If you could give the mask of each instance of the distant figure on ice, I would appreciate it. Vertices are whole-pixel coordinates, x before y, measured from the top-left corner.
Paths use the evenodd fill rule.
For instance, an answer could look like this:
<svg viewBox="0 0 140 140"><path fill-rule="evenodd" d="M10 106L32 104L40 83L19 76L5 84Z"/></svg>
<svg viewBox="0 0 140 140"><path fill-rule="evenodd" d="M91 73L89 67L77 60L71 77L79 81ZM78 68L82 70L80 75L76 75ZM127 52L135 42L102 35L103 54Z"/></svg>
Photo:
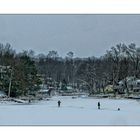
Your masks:
<svg viewBox="0 0 140 140"><path fill-rule="evenodd" d="M118 111L120 111L120 108L118 108Z"/></svg>
<svg viewBox="0 0 140 140"><path fill-rule="evenodd" d="M100 102L98 102L98 109L100 109Z"/></svg>
<svg viewBox="0 0 140 140"><path fill-rule="evenodd" d="M31 99L29 99L28 103L31 103Z"/></svg>
<svg viewBox="0 0 140 140"><path fill-rule="evenodd" d="M58 107L60 107L61 101L59 99L58 103Z"/></svg>
<svg viewBox="0 0 140 140"><path fill-rule="evenodd" d="M51 92L52 90L53 89L49 88L48 93L49 96L51 96Z"/></svg>

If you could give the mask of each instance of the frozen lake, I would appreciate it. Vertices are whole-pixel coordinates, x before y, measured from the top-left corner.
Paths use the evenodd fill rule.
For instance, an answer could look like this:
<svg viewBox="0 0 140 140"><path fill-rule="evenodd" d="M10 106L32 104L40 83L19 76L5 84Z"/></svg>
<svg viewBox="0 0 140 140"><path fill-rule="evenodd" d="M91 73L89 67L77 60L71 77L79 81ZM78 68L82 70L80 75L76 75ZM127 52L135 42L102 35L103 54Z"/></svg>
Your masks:
<svg viewBox="0 0 140 140"><path fill-rule="evenodd" d="M17 104L19 103L6 103L8 104L2 103L0 105L0 125L140 125L140 102L135 100L115 99L105 99L83 98L78 98L72 99L72 97L65 97L57 96L51 98L50 101L41 101L27 105ZM101 110L97 110L97 104L99 100L101 104ZM61 106L59 109L57 106L57 101L61 99ZM120 107L120 111L116 110Z"/></svg>

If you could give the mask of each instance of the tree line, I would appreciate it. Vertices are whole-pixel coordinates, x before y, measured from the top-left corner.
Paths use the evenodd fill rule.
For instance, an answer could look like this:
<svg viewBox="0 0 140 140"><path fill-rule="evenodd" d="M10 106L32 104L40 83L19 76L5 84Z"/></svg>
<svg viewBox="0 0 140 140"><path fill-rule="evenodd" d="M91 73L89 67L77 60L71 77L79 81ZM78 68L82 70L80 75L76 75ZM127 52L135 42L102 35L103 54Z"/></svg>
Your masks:
<svg viewBox="0 0 140 140"><path fill-rule="evenodd" d="M0 89L8 93L9 83L10 78L12 75L11 95L15 96L22 95L26 95L30 92L35 92L40 88L41 80L40 76L47 80L47 78L51 78L54 82L55 86L59 88L60 84L65 83L71 86L76 89L87 90L91 94L99 93L101 92L105 92L105 86L110 85L116 86L120 80L125 79L130 76L133 76L140 79L140 48L136 46L134 42L128 45L121 43L116 45L112 47L108 50L106 52L103 56L99 57L94 57L94 56L86 58L75 58L73 52L68 52L65 58L60 57L57 51L51 51L47 54L41 54L35 55L34 51L23 51L22 53L18 53L13 49L12 49L11 45L7 43L6 45L0 43L0 66L10 66L10 68L7 68L6 73L1 72ZM127 90L127 83L126 88Z"/></svg>
<svg viewBox="0 0 140 140"><path fill-rule="evenodd" d="M75 58L73 57L74 53L70 52L68 53L66 58L59 57L58 53L55 51L51 51L50 50L49 55L39 55L37 63L37 66L39 73L43 74L46 76L52 77L53 79L59 83L63 81L64 80L69 84L76 88L82 88L88 90L89 93L92 94L96 93L105 92L105 87L108 85L113 85L113 90L116 85L117 85L119 81L123 79L123 80L130 76L134 76L136 78L140 78L140 48L135 45L137 44L132 43L128 45L121 43L114 46L109 49L111 50L107 50L105 54L103 56L99 57L94 57L94 56L86 58ZM126 83L126 89L128 89Z"/></svg>
<svg viewBox="0 0 140 140"><path fill-rule="evenodd" d="M39 76L38 78L38 74L36 66L35 61L33 61L31 56L32 52L33 51L24 51L21 53L15 53L17 52L13 49L12 49L11 45L7 43L6 45L2 44L0 44L0 83L0 90L4 91L8 94L10 87L10 96L14 96L15 97L21 95L25 95L25 96L30 92L32 92L38 90L41 82ZM11 85L8 84L11 82Z"/></svg>

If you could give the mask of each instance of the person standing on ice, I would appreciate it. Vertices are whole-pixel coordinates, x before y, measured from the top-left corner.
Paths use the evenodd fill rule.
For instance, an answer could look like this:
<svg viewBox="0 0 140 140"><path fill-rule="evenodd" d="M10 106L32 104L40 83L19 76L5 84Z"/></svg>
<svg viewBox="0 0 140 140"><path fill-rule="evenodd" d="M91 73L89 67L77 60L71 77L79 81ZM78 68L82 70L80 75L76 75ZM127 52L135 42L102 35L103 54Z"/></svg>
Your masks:
<svg viewBox="0 0 140 140"><path fill-rule="evenodd" d="M100 102L98 102L98 109L100 109Z"/></svg>
<svg viewBox="0 0 140 140"><path fill-rule="evenodd" d="M61 101L59 99L58 103L58 107L60 107Z"/></svg>
<svg viewBox="0 0 140 140"><path fill-rule="evenodd" d="M31 103L31 99L29 99L28 103Z"/></svg>

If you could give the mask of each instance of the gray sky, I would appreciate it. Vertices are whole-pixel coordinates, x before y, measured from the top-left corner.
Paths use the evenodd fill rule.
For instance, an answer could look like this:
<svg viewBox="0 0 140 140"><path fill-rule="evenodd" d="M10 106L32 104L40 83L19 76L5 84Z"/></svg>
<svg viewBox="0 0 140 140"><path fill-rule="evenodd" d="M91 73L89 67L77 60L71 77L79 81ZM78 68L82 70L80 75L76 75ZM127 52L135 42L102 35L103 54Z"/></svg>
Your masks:
<svg viewBox="0 0 140 140"><path fill-rule="evenodd" d="M111 46L115 46L119 42L128 44L133 42L140 46L140 15L0 15L0 42L5 43L7 42L11 44L13 48L19 51L32 49L37 53L35 54L42 53L47 54L49 50L54 50L58 51L59 55L65 57L68 51L73 51L76 58L77 57L100 56L104 54Z"/></svg>

